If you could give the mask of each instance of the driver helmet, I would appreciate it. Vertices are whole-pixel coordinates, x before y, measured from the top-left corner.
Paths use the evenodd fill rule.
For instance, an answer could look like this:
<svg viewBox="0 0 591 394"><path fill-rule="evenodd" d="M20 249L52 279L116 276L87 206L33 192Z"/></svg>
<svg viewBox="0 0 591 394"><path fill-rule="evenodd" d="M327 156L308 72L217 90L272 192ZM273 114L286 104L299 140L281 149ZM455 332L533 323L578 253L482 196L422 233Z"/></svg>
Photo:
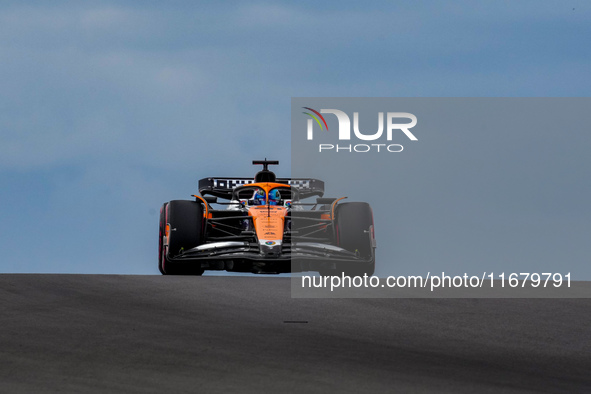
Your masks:
<svg viewBox="0 0 591 394"><path fill-rule="evenodd" d="M269 205L279 205L281 197L279 191L275 189L269 192Z"/></svg>
<svg viewBox="0 0 591 394"><path fill-rule="evenodd" d="M262 189L256 189L254 196L254 205L264 205L266 204L265 191Z"/></svg>

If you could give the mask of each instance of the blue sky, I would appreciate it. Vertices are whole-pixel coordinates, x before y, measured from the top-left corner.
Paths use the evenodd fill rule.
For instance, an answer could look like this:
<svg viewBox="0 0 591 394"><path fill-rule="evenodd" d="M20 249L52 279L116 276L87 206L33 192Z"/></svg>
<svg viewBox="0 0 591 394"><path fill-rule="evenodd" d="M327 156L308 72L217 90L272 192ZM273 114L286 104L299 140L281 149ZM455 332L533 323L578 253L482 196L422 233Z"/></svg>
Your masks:
<svg viewBox="0 0 591 394"><path fill-rule="evenodd" d="M212 175L252 175L251 160L267 157L281 160L280 174L290 174L290 97L465 97L588 96L591 89L590 67L591 5L584 1L456 2L450 3L426 1L360 3L356 2L169 2L133 1L65 2L3 2L0 6L0 175L0 219L2 224L0 272L156 273L156 231L159 207L164 201L187 198L196 191L197 179Z"/></svg>

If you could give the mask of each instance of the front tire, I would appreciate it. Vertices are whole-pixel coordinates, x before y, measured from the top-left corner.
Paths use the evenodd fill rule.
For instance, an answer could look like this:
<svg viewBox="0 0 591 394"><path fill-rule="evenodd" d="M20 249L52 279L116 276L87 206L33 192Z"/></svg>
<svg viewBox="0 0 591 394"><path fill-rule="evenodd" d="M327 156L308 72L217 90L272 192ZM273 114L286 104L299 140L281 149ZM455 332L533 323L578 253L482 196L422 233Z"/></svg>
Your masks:
<svg viewBox="0 0 591 394"><path fill-rule="evenodd" d="M166 223L170 224L170 228L168 238L168 251L161 245L159 265L160 272L166 275L201 275L205 272L198 263L189 263L172 261L171 259L185 251L203 244L203 209L201 203L193 201L179 200L174 200L164 205L163 210L164 216L161 212L161 233L160 242L162 245L162 240ZM164 228L162 225L164 217Z"/></svg>
<svg viewBox="0 0 591 394"><path fill-rule="evenodd" d="M369 204L364 202L351 202L337 205L335 210L336 232L336 237L337 245L347 250L355 253L364 259L372 259L368 262L364 263L360 262L348 263L342 270L346 275L353 276L373 275L375 271L375 261L374 250L370 236L370 231L373 231L373 215L372 210Z"/></svg>
<svg viewBox="0 0 591 394"><path fill-rule="evenodd" d="M164 251L163 238L165 234L166 218L166 211L168 203L164 203L160 210L159 231L158 255L158 269L162 275L166 275L163 265L164 261Z"/></svg>

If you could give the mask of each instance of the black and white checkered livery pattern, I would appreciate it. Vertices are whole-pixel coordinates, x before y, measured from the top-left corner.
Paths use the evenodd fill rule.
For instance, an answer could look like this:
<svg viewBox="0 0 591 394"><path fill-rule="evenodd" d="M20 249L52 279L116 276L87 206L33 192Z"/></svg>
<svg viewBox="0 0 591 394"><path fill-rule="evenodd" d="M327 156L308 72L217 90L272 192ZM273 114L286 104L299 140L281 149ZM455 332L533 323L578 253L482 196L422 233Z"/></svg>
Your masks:
<svg viewBox="0 0 591 394"><path fill-rule="evenodd" d="M242 178L232 178L228 177L220 178L215 178L211 177L199 180L199 192L203 195L212 195L220 198L231 199L234 188L255 183L254 179ZM300 198L307 198L313 196L322 196L324 193L324 182L319 180L310 178L304 179L277 178L276 183L289 185L299 190L300 194Z"/></svg>
<svg viewBox="0 0 591 394"><path fill-rule="evenodd" d="M245 185L247 184L254 183L254 180L250 179L213 179L213 188L218 189L233 189L239 186Z"/></svg>
<svg viewBox="0 0 591 394"><path fill-rule="evenodd" d="M290 180L288 181L288 185L296 187L298 189L309 189L310 187L310 180L304 179L293 179L295 180Z"/></svg>
<svg viewBox="0 0 591 394"><path fill-rule="evenodd" d="M250 179L213 179L213 188L218 189L233 189L237 187L249 184L254 183L254 180ZM293 180L287 180L287 184L295 187L299 189L310 189L310 180L306 179L295 179ZM285 180L277 179L278 183L286 183Z"/></svg>

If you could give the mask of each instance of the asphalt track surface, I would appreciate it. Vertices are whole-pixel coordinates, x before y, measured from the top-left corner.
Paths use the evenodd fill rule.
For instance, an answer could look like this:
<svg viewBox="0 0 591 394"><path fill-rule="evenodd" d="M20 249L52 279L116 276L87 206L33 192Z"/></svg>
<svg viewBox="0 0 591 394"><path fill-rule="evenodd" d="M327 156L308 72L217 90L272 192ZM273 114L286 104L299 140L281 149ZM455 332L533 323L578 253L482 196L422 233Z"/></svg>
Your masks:
<svg viewBox="0 0 591 394"><path fill-rule="evenodd" d="M186 277L95 275L0 275L1 318L0 353L0 392L12 393L75 392L123 392L136 393L191 392L278 393L361 392L446 393L591 393L591 299L291 299L289 279L262 277Z"/></svg>

